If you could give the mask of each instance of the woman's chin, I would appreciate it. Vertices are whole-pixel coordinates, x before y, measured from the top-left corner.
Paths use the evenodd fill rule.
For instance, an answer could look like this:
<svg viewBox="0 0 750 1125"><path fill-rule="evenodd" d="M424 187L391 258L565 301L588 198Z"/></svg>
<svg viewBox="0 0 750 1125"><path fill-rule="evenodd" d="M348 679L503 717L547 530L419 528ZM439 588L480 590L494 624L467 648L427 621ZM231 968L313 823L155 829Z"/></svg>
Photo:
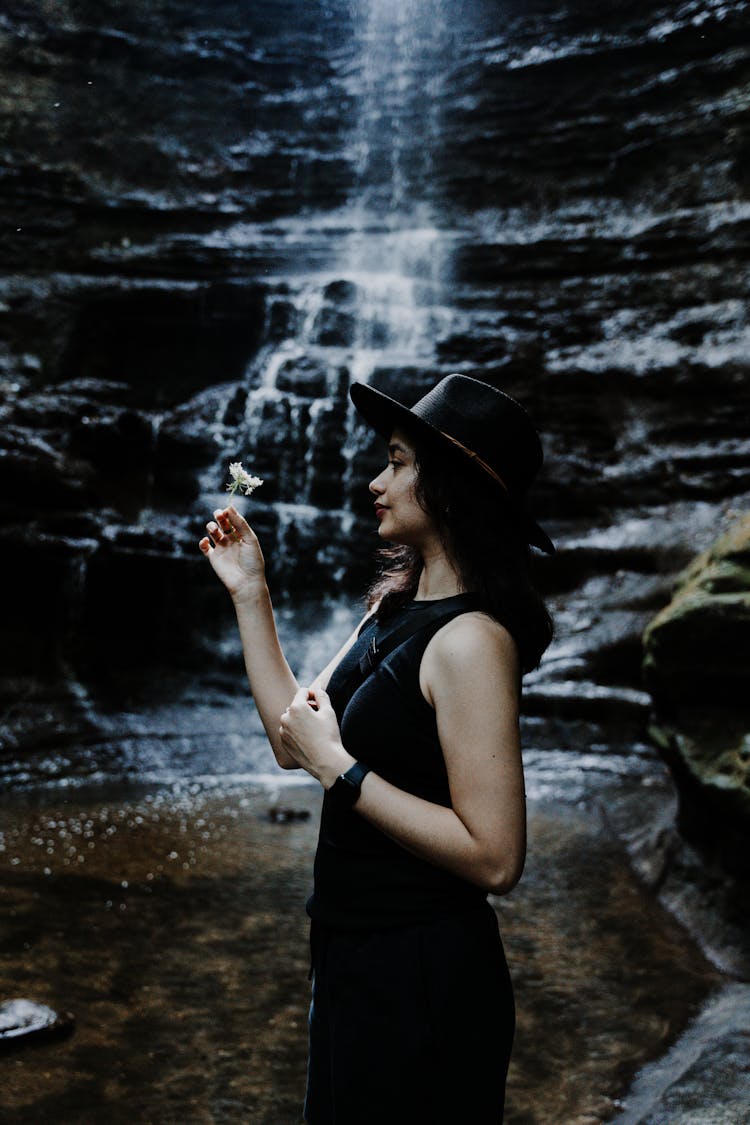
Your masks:
<svg viewBox="0 0 750 1125"><path fill-rule="evenodd" d="M409 546L414 544L412 539L408 535L404 536L396 530L389 530L381 525L378 529L378 537L382 540L393 545Z"/></svg>

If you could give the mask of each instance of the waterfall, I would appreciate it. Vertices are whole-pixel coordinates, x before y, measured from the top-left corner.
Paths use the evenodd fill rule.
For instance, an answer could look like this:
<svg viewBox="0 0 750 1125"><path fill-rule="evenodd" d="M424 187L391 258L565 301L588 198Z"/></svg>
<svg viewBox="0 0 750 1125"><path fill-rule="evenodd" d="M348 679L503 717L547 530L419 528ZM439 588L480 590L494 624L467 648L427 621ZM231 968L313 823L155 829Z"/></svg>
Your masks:
<svg viewBox="0 0 750 1125"><path fill-rule="evenodd" d="M360 0L355 6L359 47L358 60L352 69L353 93L359 97L357 123L351 143L357 176L358 197L368 211L380 213L397 227L405 228L417 212L417 206L433 197L435 154L440 149L442 100L454 36L461 33L454 11L451 26L446 17L446 6L439 0Z"/></svg>
<svg viewBox="0 0 750 1125"><path fill-rule="evenodd" d="M326 240L329 261L304 261L267 277L265 341L245 374L241 389L246 401L239 426L224 430L218 451L222 474L229 460L240 459L267 482L257 501L267 506L260 522L275 535L275 554L283 586L294 579L296 551L301 565L308 567L313 554L317 565L340 578L345 572L346 542L367 487L354 468L372 437L358 426L347 395L352 381L386 383L387 393L396 393L407 372L409 383L422 371L424 383L433 382L436 342L451 330L455 317L448 294L454 233L441 229L433 198L433 157L440 129L440 86L451 39L442 5L433 2L375 0L355 6L357 50L347 63L346 84L356 103L355 123L347 148L356 172L356 186L346 206L331 218L310 217L308 229L300 232L298 219L288 237L304 246ZM204 478L205 490L216 489L216 472ZM239 228L226 236L236 247L243 234Z"/></svg>
<svg viewBox="0 0 750 1125"><path fill-rule="evenodd" d="M161 428L164 417L164 412L154 412L149 416L150 432L150 438L145 460L145 477L143 503L137 519L137 527L146 527L153 518L154 493L156 480L155 466L157 462L158 446Z"/></svg>

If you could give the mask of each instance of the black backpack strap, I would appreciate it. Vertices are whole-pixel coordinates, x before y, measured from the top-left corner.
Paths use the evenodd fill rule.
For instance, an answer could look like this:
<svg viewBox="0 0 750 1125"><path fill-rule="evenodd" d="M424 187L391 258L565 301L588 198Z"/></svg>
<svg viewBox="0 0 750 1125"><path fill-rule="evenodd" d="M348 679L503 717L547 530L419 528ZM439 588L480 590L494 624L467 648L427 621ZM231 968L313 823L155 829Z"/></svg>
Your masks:
<svg viewBox="0 0 750 1125"><path fill-rule="evenodd" d="M367 648L345 683L344 690L350 698L384 658L413 635L442 618L447 621L457 614L455 608L446 609L441 599L433 604L415 613L399 626L379 639L373 634ZM466 605L461 607L461 612L481 607L481 600L477 595L476 599L467 599ZM373 623L369 620L366 625Z"/></svg>

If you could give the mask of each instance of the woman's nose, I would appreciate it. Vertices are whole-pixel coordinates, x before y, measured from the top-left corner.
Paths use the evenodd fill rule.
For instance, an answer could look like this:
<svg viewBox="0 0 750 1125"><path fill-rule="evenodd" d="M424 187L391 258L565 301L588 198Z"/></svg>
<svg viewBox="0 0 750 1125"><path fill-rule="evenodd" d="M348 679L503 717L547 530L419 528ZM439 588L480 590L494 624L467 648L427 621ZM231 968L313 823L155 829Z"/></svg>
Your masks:
<svg viewBox="0 0 750 1125"><path fill-rule="evenodd" d="M370 492L375 495L379 495L383 493L385 489L383 484L381 482L382 473L371 481L368 487Z"/></svg>

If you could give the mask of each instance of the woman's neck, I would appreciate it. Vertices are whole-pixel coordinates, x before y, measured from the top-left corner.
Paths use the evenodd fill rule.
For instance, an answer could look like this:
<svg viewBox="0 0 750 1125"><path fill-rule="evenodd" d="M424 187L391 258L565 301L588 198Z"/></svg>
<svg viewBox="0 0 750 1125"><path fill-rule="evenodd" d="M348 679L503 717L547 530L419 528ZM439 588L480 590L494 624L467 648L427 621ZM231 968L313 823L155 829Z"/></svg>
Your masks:
<svg viewBox="0 0 750 1125"><path fill-rule="evenodd" d="M415 596L415 600L435 600L456 595L465 591L460 579L457 570L448 558L443 550L423 554L423 566Z"/></svg>

